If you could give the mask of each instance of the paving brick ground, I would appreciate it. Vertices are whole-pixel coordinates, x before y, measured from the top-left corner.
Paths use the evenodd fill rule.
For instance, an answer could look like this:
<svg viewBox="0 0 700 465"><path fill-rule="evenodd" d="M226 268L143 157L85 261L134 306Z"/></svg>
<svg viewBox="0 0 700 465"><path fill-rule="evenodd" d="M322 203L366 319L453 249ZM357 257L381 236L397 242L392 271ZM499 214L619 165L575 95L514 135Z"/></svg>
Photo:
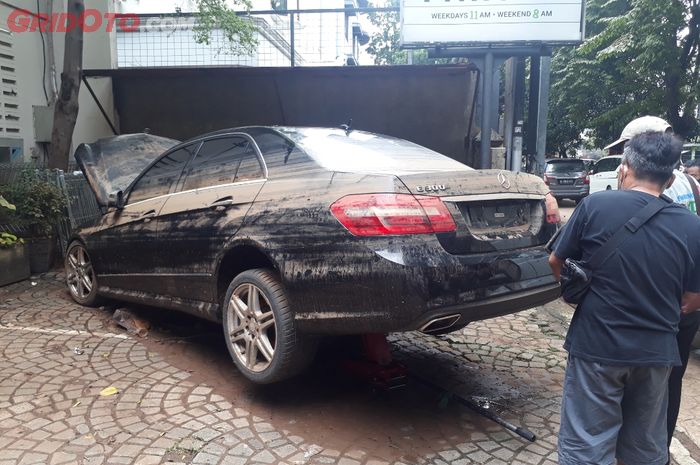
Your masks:
<svg viewBox="0 0 700 465"><path fill-rule="evenodd" d="M359 394L343 380L320 382L326 366L316 367L305 385L303 380L271 391L260 390L233 374L233 365L223 357L214 363L224 375L223 382L212 374L208 378L182 364L197 364L211 346L182 339L180 359L174 359L168 346L133 337L107 326L108 311L78 307L68 299L58 275L48 274L32 283L26 282L0 289L0 464L150 464L173 463L216 464L334 464L348 465L411 464L555 464L560 395L566 356L561 346L568 315L558 304L472 325L461 332L438 338L413 333L391 336L397 358L419 375L500 413L503 417L536 433L539 439L532 445L443 397L414 383L394 397ZM677 444L673 447L677 464L696 465L700 458L700 422L697 413L700 402L700 357L695 353L688 371ZM103 398L99 392L112 385L120 392Z"/></svg>

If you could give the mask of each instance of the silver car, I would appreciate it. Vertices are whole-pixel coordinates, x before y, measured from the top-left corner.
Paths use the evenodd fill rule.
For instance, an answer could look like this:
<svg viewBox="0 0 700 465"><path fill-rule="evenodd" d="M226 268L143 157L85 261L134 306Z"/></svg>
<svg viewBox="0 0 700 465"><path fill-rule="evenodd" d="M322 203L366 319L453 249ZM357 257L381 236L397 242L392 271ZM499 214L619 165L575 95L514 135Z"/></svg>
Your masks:
<svg viewBox="0 0 700 465"><path fill-rule="evenodd" d="M578 159L551 159L546 162L544 178L545 183L549 186L551 192L557 200L568 199L578 202L590 194L590 182L589 173L586 167L584 160Z"/></svg>

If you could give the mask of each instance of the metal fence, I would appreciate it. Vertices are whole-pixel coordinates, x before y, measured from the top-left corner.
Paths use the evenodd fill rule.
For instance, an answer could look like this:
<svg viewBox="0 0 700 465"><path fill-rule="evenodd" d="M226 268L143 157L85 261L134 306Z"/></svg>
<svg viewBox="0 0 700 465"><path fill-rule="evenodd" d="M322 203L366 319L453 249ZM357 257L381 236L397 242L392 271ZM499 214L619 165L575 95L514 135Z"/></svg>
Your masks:
<svg viewBox="0 0 700 465"><path fill-rule="evenodd" d="M97 202L94 193L87 183L87 181L82 173L65 173L59 170L56 174L56 184L63 193L66 199L67 211L67 216L57 226L62 251L64 254L74 230L86 226L94 222L103 214Z"/></svg>
<svg viewBox="0 0 700 465"><path fill-rule="evenodd" d="M377 13L398 14L398 8L329 8L321 9L254 11L243 15L255 24L257 33L257 45L250 55L235 53L221 30L213 30L209 44L198 44L195 40L194 28L197 23L196 14L141 14L134 30L117 32L117 67L198 66L247 66L270 67L303 66L324 66L357 64L361 48L369 39L367 28L369 14Z"/></svg>

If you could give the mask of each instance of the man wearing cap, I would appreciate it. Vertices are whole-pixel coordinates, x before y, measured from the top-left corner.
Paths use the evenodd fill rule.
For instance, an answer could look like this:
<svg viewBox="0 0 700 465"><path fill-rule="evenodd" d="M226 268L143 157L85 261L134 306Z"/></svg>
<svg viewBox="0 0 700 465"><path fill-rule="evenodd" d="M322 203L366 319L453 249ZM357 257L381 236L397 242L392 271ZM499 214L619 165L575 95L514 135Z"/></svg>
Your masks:
<svg viewBox="0 0 700 465"><path fill-rule="evenodd" d="M631 136L624 149L619 178L619 190L599 192L588 197L577 208L554 245L550 263L557 279L567 258L589 262L596 251L641 212L657 206L657 212L625 238L598 268L594 270L590 288L575 312L565 342L569 355L564 385L559 443L559 462L563 465L612 465L616 459L626 465L664 465L668 462L667 433L666 428L668 381L672 366L681 364L676 336L681 311L681 299L688 292L700 293L700 261L696 266L694 258L700 256L700 218L661 195L673 181L673 171L680 158L681 144L671 133L652 131Z"/></svg>
<svg viewBox="0 0 700 465"><path fill-rule="evenodd" d="M609 155L621 155L626 142L636 135L648 132L673 133L672 127L668 122L661 118L652 116L643 116L632 121L624 128L619 139L604 148L609 151ZM674 181L671 185L664 193L675 202L683 205L694 213L697 213L697 206L696 195L693 188L700 189L700 185L680 170L676 169L674 172Z"/></svg>
<svg viewBox="0 0 700 465"><path fill-rule="evenodd" d="M700 312L693 312L682 315L678 328L677 341L682 365L673 367L669 380L669 392L667 422L667 443L670 447L677 421L681 402L682 380L686 370L694 337L700 327ZM661 118L650 116L645 116L632 121L625 127L620 138L606 148L610 150L610 154L617 154L622 153L626 142L636 135L649 131L667 133L673 133L671 125ZM699 186L694 176L675 170L674 174L675 178L672 185L663 193L675 202L683 205L692 212L697 213L698 203ZM700 169L694 167L694 172L700 173Z"/></svg>

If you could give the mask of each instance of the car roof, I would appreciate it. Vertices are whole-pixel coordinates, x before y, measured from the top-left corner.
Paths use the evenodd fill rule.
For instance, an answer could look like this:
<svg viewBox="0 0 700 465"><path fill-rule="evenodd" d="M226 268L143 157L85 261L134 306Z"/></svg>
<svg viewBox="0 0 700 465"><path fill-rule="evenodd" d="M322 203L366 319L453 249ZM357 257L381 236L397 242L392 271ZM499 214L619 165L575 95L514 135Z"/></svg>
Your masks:
<svg viewBox="0 0 700 465"><path fill-rule="evenodd" d="M226 128L196 136L182 142L180 145L186 145L190 143L217 136L225 135L240 132L246 133L264 130L271 131L283 136L287 133L293 132L304 133L309 133L320 130L327 131L335 131L339 134L346 134L345 129L338 127L306 126L275 126L251 125L239 127ZM393 137L366 131L352 130L353 133L358 133L369 134L376 137L391 139L396 139Z"/></svg>

